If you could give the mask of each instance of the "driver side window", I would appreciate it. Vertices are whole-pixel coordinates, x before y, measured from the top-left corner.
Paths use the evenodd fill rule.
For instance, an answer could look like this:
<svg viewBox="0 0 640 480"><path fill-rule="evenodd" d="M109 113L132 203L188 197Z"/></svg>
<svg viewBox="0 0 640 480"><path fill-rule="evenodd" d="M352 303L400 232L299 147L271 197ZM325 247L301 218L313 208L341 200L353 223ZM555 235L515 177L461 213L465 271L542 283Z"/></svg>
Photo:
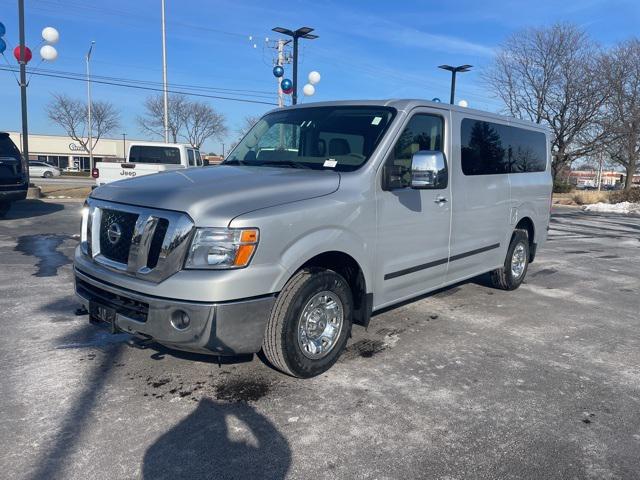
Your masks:
<svg viewBox="0 0 640 480"><path fill-rule="evenodd" d="M442 151L443 133L443 120L440 116L425 114L416 114L410 119L385 163L383 173L383 180L382 184L384 190L391 190L405 188L409 188L411 184L411 163L413 155L417 152L423 150Z"/></svg>

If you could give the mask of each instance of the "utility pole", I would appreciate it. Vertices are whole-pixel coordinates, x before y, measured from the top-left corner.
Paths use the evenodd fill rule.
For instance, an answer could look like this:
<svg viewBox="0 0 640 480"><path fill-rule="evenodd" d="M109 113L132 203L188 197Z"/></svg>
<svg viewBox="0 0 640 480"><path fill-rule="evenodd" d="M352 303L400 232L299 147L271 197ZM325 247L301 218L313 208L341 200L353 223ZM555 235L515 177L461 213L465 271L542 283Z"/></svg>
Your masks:
<svg viewBox="0 0 640 480"><path fill-rule="evenodd" d="M169 139L168 98L167 75L166 41L165 11L165 0L161 0L162 44L163 77L163 91L164 113L164 139L165 143L169 143Z"/></svg>
<svg viewBox="0 0 640 480"><path fill-rule="evenodd" d="M25 160L28 164L29 159L28 132L27 92L26 67L25 23L24 12L24 0L18 0L19 18L19 33L20 59L19 63L20 73L21 104L22 116L22 153Z"/></svg>
<svg viewBox="0 0 640 480"><path fill-rule="evenodd" d="M277 66L284 66L284 45L289 42L282 39L277 40L277 49L278 53L277 58ZM284 105L284 94L281 87L282 77L276 77L278 92L278 105L281 109Z"/></svg>
<svg viewBox="0 0 640 480"><path fill-rule="evenodd" d="M122 133L123 141L123 158L126 163L127 156L126 145L126 133Z"/></svg>
<svg viewBox="0 0 640 480"><path fill-rule="evenodd" d="M87 108L88 110L88 127L87 125L88 133L89 159L89 170L92 171L94 167L93 152L92 120L92 102L91 91L90 68L90 62L92 51L95 41L92 41L86 57L87 90L88 104ZM82 168L81 164L79 168Z"/></svg>

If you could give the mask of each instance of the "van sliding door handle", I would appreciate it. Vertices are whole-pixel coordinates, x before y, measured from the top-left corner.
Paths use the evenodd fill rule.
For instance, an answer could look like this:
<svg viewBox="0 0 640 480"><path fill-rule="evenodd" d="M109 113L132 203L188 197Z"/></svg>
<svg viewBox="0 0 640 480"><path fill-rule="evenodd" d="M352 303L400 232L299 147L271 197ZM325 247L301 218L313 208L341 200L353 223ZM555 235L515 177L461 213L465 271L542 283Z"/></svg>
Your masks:
<svg viewBox="0 0 640 480"><path fill-rule="evenodd" d="M448 202L448 201L445 197L439 196L440 197L435 197L437 198L433 201L438 204L442 204Z"/></svg>

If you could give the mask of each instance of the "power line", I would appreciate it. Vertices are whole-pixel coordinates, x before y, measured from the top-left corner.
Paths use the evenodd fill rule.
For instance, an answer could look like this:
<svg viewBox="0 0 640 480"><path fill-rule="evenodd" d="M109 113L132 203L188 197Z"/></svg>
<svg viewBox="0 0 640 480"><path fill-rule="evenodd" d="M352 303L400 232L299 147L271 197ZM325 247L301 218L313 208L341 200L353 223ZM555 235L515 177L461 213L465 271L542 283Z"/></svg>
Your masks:
<svg viewBox="0 0 640 480"><path fill-rule="evenodd" d="M233 101L256 104L270 105L277 106L277 103L251 99L237 98L224 96L173 90L168 90L169 93L222 100ZM163 92L162 88L156 88L148 86L102 80L96 80L92 77L92 82L95 83L113 86L159 92ZM63 75L41 72L31 71L30 74L32 75L63 79L87 82L86 78L82 78L74 76ZM18 70L13 67L8 67L0 66L0 71L6 71L15 72Z"/></svg>

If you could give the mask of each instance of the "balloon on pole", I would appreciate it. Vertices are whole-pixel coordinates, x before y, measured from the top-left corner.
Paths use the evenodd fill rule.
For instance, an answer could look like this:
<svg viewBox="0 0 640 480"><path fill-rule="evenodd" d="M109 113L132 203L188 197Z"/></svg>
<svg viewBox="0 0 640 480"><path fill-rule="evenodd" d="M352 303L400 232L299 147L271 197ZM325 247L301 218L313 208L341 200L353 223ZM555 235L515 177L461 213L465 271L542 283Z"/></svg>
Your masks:
<svg viewBox="0 0 640 480"><path fill-rule="evenodd" d="M1 37L0 39L0 54L3 54L6 50L6 43Z"/></svg>
<svg viewBox="0 0 640 480"><path fill-rule="evenodd" d="M59 34L58 30L52 27L47 27L42 30L42 36L43 40L51 45L55 45L59 40Z"/></svg>
<svg viewBox="0 0 640 480"><path fill-rule="evenodd" d="M0 37L4 36L6 32L6 29L3 23L1 21L0 24Z"/></svg>
<svg viewBox="0 0 640 480"><path fill-rule="evenodd" d="M467 101L463 99L458 102L458 106L465 108L468 107L468 103Z"/></svg>
<svg viewBox="0 0 640 480"><path fill-rule="evenodd" d="M284 69L282 66L278 65L273 68L273 75L277 78L279 78L283 76L284 74Z"/></svg>
<svg viewBox="0 0 640 480"><path fill-rule="evenodd" d="M58 54L57 50L53 46L49 45L44 45L40 50L40 55L44 61L53 61L57 58Z"/></svg>
<svg viewBox="0 0 640 480"><path fill-rule="evenodd" d="M306 96L310 96L314 95L315 91L315 86L309 83L303 87L303 94Z"/></svg>
<svg viewBox="0 0 640 480"><path fill-rule="evenodd" d="M308 78L309 84L313 85L317 85L320 81L321 77L320 73L316 71L313 71L309 73Z"/></svg>
<svg viewBox="0 0 640 480"><path fill-rule="evenodd" d="M30 62L32 58L32 54L31 50L27 47L25 45L24 50L24 59L22 58L20 45L17 45L13 51L15 59L19 62L23 60L25 64Z"/></svg>
<svg viewBox="0 0 640 480"><path fill-rule="evenodd" d="M282 91L286 94L288 94L292 93L293 89L293 84L291 80L289 79L283 79L281 82L281 87Z"/></svg>

